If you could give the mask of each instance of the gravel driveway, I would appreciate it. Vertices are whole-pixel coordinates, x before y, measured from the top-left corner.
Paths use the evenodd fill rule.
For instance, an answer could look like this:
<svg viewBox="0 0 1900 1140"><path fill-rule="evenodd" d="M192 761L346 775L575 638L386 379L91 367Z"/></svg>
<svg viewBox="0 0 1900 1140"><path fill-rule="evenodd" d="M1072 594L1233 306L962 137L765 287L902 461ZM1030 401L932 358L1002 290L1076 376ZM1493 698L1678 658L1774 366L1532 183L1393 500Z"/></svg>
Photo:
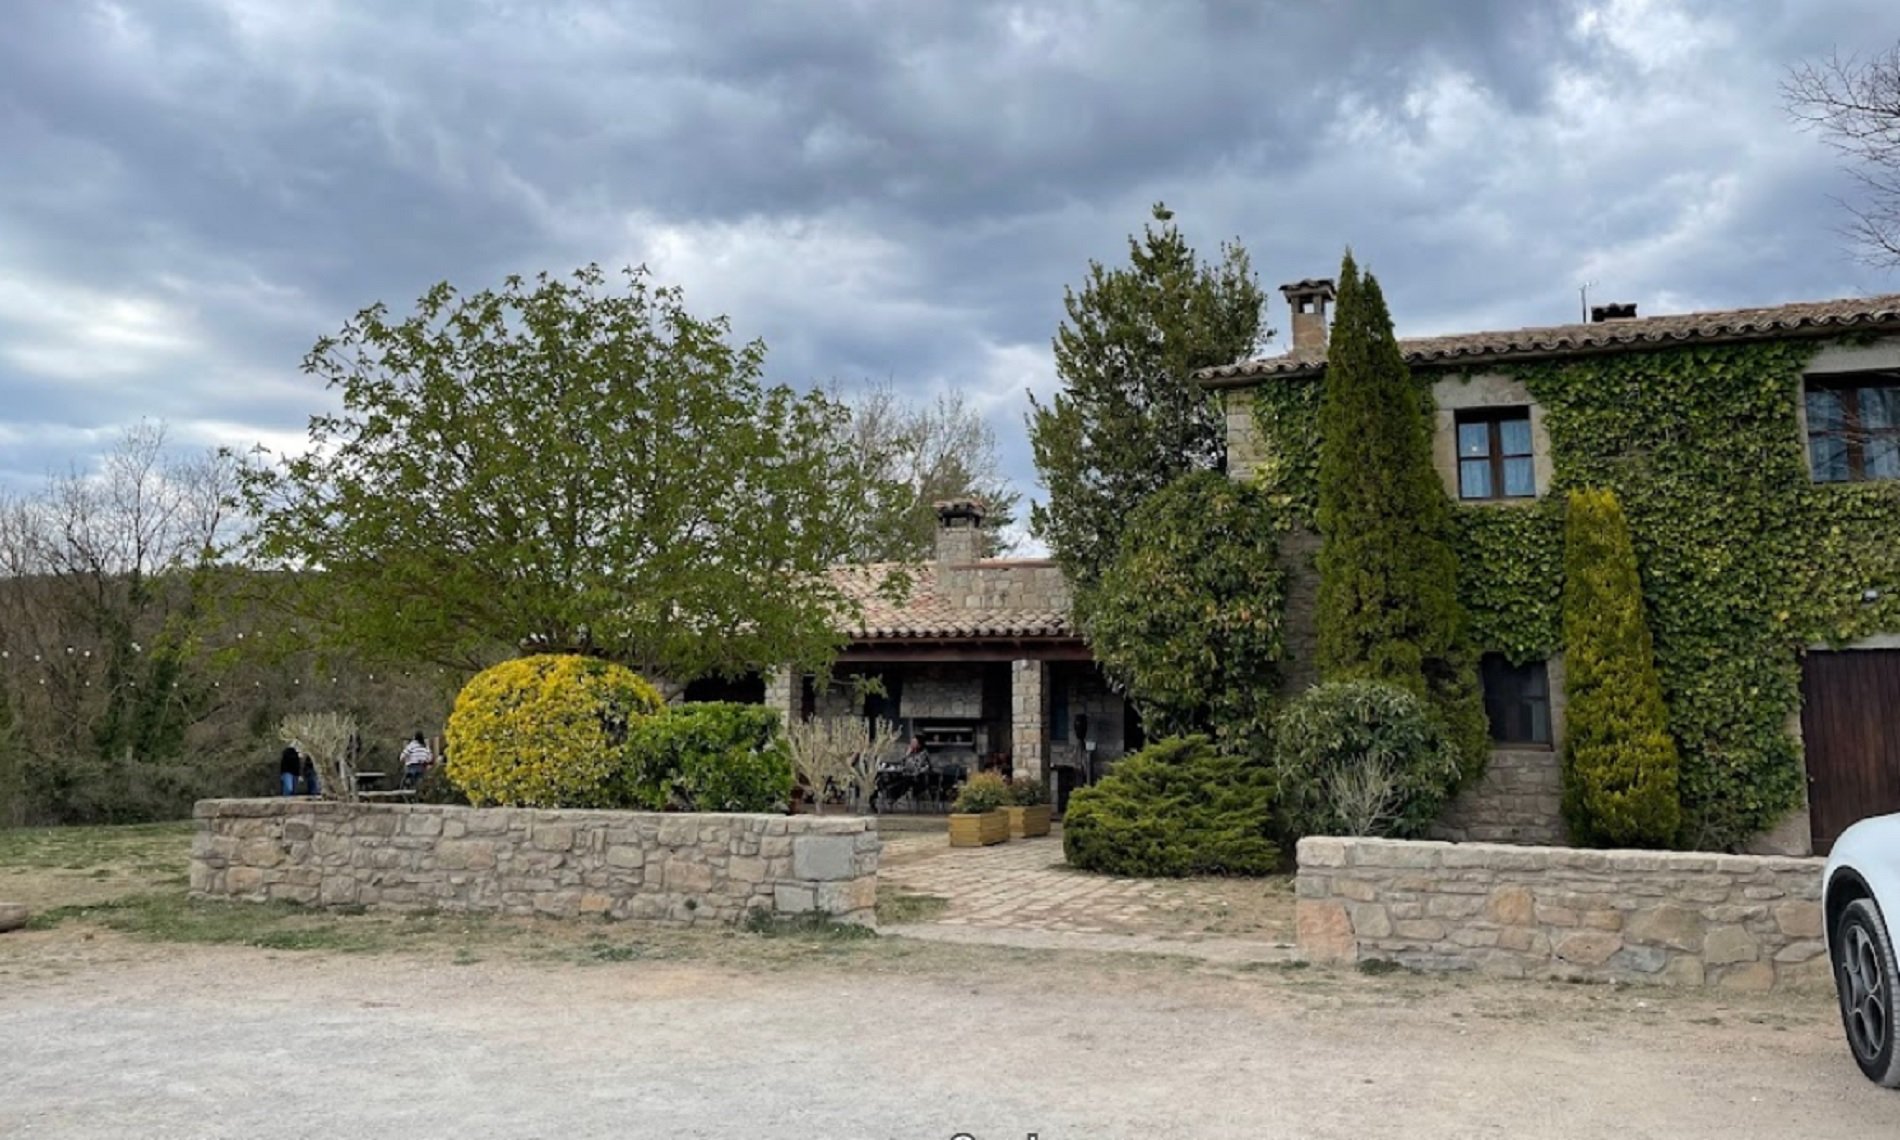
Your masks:
<svg viewBox="0 0 1900 1140"><path fill-rule="evenodd" d="M1773 998L1732 1005L1714 997L1273 969L1221 972L1160 960L935 947L812 949L812 962L746 969L682 962L453 964L440 958L277 953L232 947L118 945L103 933L98 942L20 955L0 985L0 1137L552 1137L938 1138L1269 1137L1752 1138L1874 1137L1900 1134L1900 1097L1868 1086L1845 1057L1826 1000Z"/></svg>

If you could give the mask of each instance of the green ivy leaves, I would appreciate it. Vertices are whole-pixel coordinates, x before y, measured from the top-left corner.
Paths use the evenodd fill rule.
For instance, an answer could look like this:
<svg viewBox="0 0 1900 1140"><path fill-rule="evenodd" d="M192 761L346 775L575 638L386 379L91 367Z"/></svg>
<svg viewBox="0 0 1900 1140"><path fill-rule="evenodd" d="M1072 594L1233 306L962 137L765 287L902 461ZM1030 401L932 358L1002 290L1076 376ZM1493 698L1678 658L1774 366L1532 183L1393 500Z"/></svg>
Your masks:
<svg viewBox="0 0 1900 1140"><path fill-rule="evenodd" d="M1577 487L1614 490L1626 510L1668 709L1669 728L1682 754L1683 843L1708 848L1734 847L1801 804L1805 785L1800 750L1788 727L1800 708L1800 651L1809 644L1841 643L1900 628L1900 484L1816 485L1807 474L1799 415L1804 370L1822 343L1788 341L1672 348L1509 367L1542 407L1553 453L1554 483L1535 507L1462 507L1457 513L1459 588L1479 646L1521 663L1561 649L1562 495ZM1256 481L1300 520L1310 520L1316 499L1319 384L1270 380L1255 391L1255 417L1265 453Z"/></svg>

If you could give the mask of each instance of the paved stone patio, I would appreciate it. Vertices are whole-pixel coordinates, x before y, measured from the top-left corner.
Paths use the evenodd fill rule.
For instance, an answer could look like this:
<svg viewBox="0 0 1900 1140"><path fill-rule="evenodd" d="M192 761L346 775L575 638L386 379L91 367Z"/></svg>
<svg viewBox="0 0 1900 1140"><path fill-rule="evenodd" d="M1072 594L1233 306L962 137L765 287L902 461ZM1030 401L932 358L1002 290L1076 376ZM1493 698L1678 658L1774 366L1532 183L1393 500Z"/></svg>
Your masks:
<svg viewBox="0 0 1900 1140"><path fill-rule="evenodd" d="M1059 834L983 848L950 848L943 832L887 835L880 865L880 890L945 898L948 907L929 924L941 928L1129 937L1178 943L1237 940L1269 946L1292 943L1293 898L1290 875L1259 879L1127 879L1074 871L1064 863ZM1092 944L1107 945L1106 939L1090 939Z"/></svg>

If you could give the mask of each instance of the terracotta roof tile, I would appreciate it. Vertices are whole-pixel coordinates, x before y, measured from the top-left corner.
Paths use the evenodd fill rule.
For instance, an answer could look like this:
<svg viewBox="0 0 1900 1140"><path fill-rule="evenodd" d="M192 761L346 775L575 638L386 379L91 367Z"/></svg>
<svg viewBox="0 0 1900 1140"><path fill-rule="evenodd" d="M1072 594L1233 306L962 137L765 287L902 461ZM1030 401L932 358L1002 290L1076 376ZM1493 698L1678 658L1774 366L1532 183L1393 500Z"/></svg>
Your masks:
<svg viewBox="0 0 1900 1140"><path fill-rule="evenodd" d="M931 563L875 563L833 567L832 578L839 591L862 608L861 619L849 633L857 640L1064 637L1076 636L1066 613L1045 610L973 609L937 592L937 568ZM892 599L884 586L900 573L908 578L908 589L900 599ZM999 560L981 565L1006 566L1011 563ZM1024 562L1024 566L1047 564Z"/></svg>
<svg viewBox="0 0 1900 1140"><path fill-rule="evenodd" d="M1690 342L1717 343L1794 336L1821 336L1858 331L1900 331L1900 294L1761 307L1400 340L1399 345L1408 365L1439 366L1517 359L1536 359L1661 347ZM1203 369L1194 374L1205 388L1237 387L1264 377L1303 377L1318 373L1324 367L1324 356L1298 356L1290 354Z"/></svg>

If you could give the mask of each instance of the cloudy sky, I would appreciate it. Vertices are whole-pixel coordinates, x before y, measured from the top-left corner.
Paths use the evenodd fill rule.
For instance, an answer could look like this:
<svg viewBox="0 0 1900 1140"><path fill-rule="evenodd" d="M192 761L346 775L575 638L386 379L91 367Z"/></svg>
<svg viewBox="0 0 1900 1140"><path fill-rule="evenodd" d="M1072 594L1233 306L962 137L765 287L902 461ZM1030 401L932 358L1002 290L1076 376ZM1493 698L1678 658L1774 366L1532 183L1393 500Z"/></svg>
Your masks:
<svg viewBox="0 0 1900 1140"><path fill-rule="evenodd" d="M23 486L98 449L129 421L161 419L184 444L293 444L326 395L297 366L312 341L373 300L404 310L433 281L480 288L511 272L642 263L769 346L772 378L803 385L886 377L908 390L965 388L995 424L1010 476L1034 492L1022 422L1028 390L1048 391L1062 293L1165 199L1202 249L1239 237L1268 284L1332 272L1346 243L1381 276L1403 335L1555 323L1575 317L1580 284L1649 313L1900 290L1900 279L1855 262L1830 197L1851 192L1829 153L1786 121L1776 88L1789 65L1831 51L1882 48L1900 40L1900 5L1888 0L1106 0L616 3L417 0L7 0L0 40L0 485Z"/></svg>

